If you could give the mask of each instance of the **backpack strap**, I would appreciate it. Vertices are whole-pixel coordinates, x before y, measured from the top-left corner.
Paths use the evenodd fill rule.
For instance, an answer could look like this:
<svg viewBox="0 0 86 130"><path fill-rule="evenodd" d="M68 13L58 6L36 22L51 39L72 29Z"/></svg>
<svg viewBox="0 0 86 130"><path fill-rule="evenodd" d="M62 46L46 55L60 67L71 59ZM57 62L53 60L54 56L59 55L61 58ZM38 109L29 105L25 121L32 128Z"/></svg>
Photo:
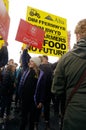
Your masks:
<svg viewBox="0 0 86 130"><path fill-rule="evenodd" d="M60 129L62 130L63 124L64 115L67 107L75 93L76 93L81 84L84 80L86 76L86 69L81 76L79 80L71 92L66 102L64 112L62 114L61 120L61 124Z"/></svg>
<svg viewBox="0 0 86 130"><path fill-rule="evenodd" d="M86 69L81 76L79 80L71 92L67 100L65 108L66 109L73 96L77 91L81 84L84 80L86 76Z"/></svg>

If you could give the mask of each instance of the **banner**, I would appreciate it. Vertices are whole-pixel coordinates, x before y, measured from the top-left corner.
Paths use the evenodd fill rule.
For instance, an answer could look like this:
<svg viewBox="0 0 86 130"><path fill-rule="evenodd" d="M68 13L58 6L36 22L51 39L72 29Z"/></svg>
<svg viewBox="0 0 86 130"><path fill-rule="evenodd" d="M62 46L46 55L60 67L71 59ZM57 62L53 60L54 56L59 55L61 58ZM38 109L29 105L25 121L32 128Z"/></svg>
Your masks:
<svg viewBox="0 0 86 130"><path fill-rule="evenodd" d="M59 16L54 15L34 8L28 6L27 9L26 17L26 21L41 28L45 31L45 35L42 49L41 50L33 47L32 46L29 50L29 52L38 54L42 54L52 56L56 56L60 57L65 53L68 51L68 44L67 29L67 21L66 19Z"/></svg>
<svg viewBox="0 0 86 130"><path fill-rule="evenodd" d="M8 12L9 10L9 1L7 0L3 0L4 3L7 10Z"/></svg>
<svg viewBox="0 0 86 130"><path fill-rule="evenodd" d="M4 44L4 41L2 37L0 35L0 50Z"/></svg>
<svg viewBox="0 0 86 130"><path fill-rule="evenodd" d="M10 22L10 18L7 11L5 6L2 0L0 0L0 36L2 36L5 41L7 41L9 29Z"/></svg>
<svg viewBox="0 0 86 130"><path fill-rule="evenodd" d="M44 34L45 34L44 30L33 25L29 23L22 19L20 19L20 21L18 29L15 40L28 44L31 46L41 49L42 47L42 46L44 39Z"/></svg>
<svg viewBox="0 0 86 130"><path fill-rule="evenodd" d="M9 7L9 1L7 0L3 0L4 3L7 10L8 13ZM0 49L1 49L4 43L4 41L1 35L0 38Z"/></svg>

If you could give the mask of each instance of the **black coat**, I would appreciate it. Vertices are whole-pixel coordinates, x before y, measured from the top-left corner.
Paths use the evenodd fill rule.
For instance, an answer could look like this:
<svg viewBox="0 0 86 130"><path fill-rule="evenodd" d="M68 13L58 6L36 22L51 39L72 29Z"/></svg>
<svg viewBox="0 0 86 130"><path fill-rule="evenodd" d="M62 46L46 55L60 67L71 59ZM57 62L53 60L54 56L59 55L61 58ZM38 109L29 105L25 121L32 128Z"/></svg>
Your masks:
<svg viewBox="0 0 86 130"><path fill-rule="evenodd" d="M1 91L2 95L6 95L4 96L8 95L6 96L11 95L12 95L14 91L14 87L15 77L12 72L8 71L7 71L3 74L2 87L2 93Z"/></svg>
<svg viewBox="0 0 86 130"><path fill-rule="evenodd" d="M53 75L53 71L51 65L52 64L42 64L41 63L40 68L43 72L44 70L46 82L45 85L45 101L48 100L50 100L51 96L51 90L52 80L53 76L51 75Z"/></svg>
<svg viewBox="0 0 86 130"><path fill-rule="evenodd" d="M3 46L0 50L0 67L2 67L6 65L8 61L8 50L6 46Z"/></svg>

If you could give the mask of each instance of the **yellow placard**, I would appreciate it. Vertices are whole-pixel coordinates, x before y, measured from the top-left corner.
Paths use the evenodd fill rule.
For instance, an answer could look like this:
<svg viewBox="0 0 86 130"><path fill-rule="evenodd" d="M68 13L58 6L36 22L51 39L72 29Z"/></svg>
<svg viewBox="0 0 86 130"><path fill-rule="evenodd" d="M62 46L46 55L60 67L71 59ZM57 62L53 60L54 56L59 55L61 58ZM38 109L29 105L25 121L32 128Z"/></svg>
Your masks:
<svg viewBox="0 0 86 130"><path fill-rule="evenodd" d="M6 7L7 11L9 11L9 1L7 0L3 0L4 3Z"/></svg>
<svg viewBox="0 0 86 130"><path fill-rule="evenodd" d="M1 49L4 43L4 41L2 37L0 35L0 49Z"/></svg>
<svg viewBox="0 0 86 130"><path fill-rule="evenodd" d="M27 9L26 17L26 21L28 21L28 22L41 28L45 31L45 35L42 49L40 50L34 47L30 47L29 52L39 54L43 54L51 56L56 56L60 57L61 56L68 51L68 47L67 32L67 20L64 18L48 13L28 6Z"/></svg>

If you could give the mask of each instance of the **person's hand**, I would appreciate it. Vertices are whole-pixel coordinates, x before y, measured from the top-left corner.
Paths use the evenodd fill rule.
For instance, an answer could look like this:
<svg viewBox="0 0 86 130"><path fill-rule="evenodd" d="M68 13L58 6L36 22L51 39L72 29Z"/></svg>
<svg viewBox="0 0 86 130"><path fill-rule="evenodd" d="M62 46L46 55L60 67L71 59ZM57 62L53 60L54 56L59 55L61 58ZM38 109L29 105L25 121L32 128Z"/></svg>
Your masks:
<svg viewBox="0 0 86 130"><path fill-rule="evenodd" d="M3 45L4 46L8 46L8 42L6 40Z"/></svg>
<svg viewBox="0 0 86 130"><path fill-rule="evenodd" d="M41 103L40 102L37 106L38 109L42 108L43 104Z"/></svg>
<svg viewBox="0 0 86 130"><path fill-rule="evenodd" d="M27 44L26 47L26 49L29 49L30 48L30 44Z"/></svg>

